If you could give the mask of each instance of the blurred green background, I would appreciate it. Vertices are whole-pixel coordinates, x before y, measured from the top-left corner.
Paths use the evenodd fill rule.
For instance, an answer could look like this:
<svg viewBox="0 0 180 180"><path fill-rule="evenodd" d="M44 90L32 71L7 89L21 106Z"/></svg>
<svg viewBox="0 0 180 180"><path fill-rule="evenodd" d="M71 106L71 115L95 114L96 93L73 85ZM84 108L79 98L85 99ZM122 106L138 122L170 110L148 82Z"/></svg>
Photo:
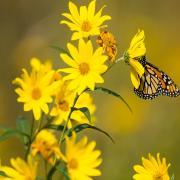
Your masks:
<svg viewBox="0 0 180 180"><path fill-rule="evenodd" d="M142 156L146 156L150 152L154 155L159 152L171 162L170 173L175 173L175 179L180 179L180 136L179 132L180 126L180 98L160 97L152 101L145 101L139 98L133 93L133 89L129 75L129 67L122 62L115 66L110 72L105 75L105 86L120 93L128 102L134 111L132 115L122 102L113 97L102 94L97 94L93 93L97 107L97 126L109 132L114 138L116 143L112 144L108 139L102 135L95 132L89 132L91 139L97 139L98 148L102 150L103 154L103 163L101 167L103 175L97 179L127 180L132 179L133 171L132 166L140 162ZM55 0L51 1L45 0L1 0L0 5L0 100L0 123L11 127L15 126L15 120L17 116L23 113L22 109L22 105L17 103L13 85L11 84L12 80L20 74L22 67L29 67L29 58L36 56L43 60L52 59L56 67L60 67L64 66L59 59L59 54L48 46L54 44L66 47L66 44L70 39L71 34L65 25L59 25L59 20L62 18L60 14L68 11L68 1L62 0ZM112 20L108 22L108 29L115 34L118 44L118 55L121 56L123 52L129 45L130 40L140 27L145 30L146 38L147 56L150 62L156 65L165 71L180 87L180 34L180 1L176 0L167 0L161 1L151 0L97 0L97 5L98 9L106 3L107 6L102 13L112 15ZM3 163L7 164L10 158L22 155L22 147L18 140L14 138L0 144L0 157ZM83 4L88 4L90 1L74 0L78 5Z"/></svg>

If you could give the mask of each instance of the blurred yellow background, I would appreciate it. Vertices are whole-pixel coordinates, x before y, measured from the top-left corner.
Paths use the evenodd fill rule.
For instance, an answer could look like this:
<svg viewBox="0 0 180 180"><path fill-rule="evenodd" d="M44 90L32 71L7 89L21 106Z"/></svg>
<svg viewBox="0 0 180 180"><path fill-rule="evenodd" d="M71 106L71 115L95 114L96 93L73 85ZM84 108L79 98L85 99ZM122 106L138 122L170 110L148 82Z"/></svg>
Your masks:
<svg viewBox="0 0 180 180"><path fill-rule="evenodd" d="M154 155L159 152L171 162L170 173L175 173L175 179L180 179L180 136L179 132L180 126L180 97L176 98L160 97L152 101L145 101L139 98L133 93L133 89L129 75L129 68L123 61L114 67L105 76L105 82L104 86L116 91L122 95L133 109L133 114L131 114L123 103L116 98L102 94L93 93L94 99L97 106L97 126L109 132L114 138L116 143L112 144L108 139L99 133L90 131L91 139L97 140L98 148L102 150L103 154L103 164L101 165L102 175L96 179L109 180L127 180L132 179L133 171L132 166L140 162L142 156L146 156L150 152ZM52 59L56 67L61 67L65 65L60 61L58 53L48 46L54 44L66 48L66 43L70 40L71 34L65 25L59 25L59 20L63 18L60 14L68 11L68 1L62 0L55 0L51 1L43 0L1 0L0 5L0 100L0 123L11 127L15 126L15 120L17 116L23 114L22 105L17 103L13 85L11 84L12 80L20 74L22 67L29 68L29 59L35 56L43 60ZM162 69L180 86L180 20L180 1L176 0L167 0L161 1L151 0L97 0L97 7L99 8L106 3L107 6L102 13L112 15L112 20L108 22L108 28L115 36L118 42L118 55L121 56L123 52L129 45L130 40L137 31L138 28L144 29L146 36L145 40L148 60ZM11 157L15 157L21 154L23 148L17 139L14 138L0 144L0 157L6 165ZM79 5L89 3L89 1L73 0Z"/></svg>

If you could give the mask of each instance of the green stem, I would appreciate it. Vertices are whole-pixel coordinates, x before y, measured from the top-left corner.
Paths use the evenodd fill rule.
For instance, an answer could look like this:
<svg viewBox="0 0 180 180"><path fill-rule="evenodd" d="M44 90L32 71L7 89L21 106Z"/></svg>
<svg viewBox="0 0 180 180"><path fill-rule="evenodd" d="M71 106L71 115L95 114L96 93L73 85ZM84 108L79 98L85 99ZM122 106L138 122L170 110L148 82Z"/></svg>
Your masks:
<svg viewBox="0 0 180 180"><path fill-rule="evenodd" d="M34 128L35 122L34 115L33 118L31 127L30 140L30 141L28 145L27 151L25 153L25 158L27 161L27 159L30 149L32 143L33 135Z"/></svg>
<svg viewBox="0 0 180 180"><path fill-rule="evenodd" d="M117 62L124 60L124 56L121 57L115 61L115 63L119 63Z"/></svg>
<svg viewBox="0 0 180 180"><path fill-rule="evenodd" d="M103 75L109 71L112 67L120 61L124 60L124 56L121 57L115 61L115 62L110 65L109 66L107 70L101 75Z"/></svg>
<svg viewBox="0 0 180 180"><path fill-rule="evenodd" d="M48 165L46 160L44 160L44 164L45 174L45 179L48 180L48 166L46 165Z"/></svg>
<svg viewBox="0 0 180 180"><path fill-rule="evenodd" d="M59 143L59 147L60 146L64 137L65 132L67 128L69 121L71 117L71 115L73 111L77 101L80 96L84 91L79 95L77 93L76 96L74 100L73 104L70 111L68 115L68 117L65 124L60 137L59 141L58 145ZM56 157L54 161L54 167L57 161Z"/></svg>
<svg viewBox="0 0 180 180"><path fill-rule="evenodd" d="M62 132L60 137L59 144L60 146L64 137L65 130L66 130L70 119L75 106L78 99L80 95L77 94L75 98L72 106L67 119Z"/></svg>
<svg viewBox="0 0 180 180"><path fill-rule="evenodd" d="M47 180L52 180L52 178L56 170L56 165L57 167L60 163L60 161L55 161L57 162L53 165L55 166L52 166L47 175Z"/></svg>

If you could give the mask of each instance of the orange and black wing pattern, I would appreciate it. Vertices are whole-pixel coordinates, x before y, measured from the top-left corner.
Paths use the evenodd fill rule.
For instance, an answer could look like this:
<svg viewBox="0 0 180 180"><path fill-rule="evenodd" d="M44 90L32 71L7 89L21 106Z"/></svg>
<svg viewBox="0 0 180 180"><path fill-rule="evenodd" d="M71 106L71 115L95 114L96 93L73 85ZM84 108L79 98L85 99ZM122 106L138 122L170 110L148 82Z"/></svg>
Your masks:
<svg viewBox="0 0 180 180"><path fill-rule="evenodd" d="M139 61L143 66L145 68L145 72L143 76L140 79L140 85L138 89L134 88L134 92L140 97L144 99L153 99L157 97L158 96L163 95L171 97L176 97L180 95L180 91L179 90L172 79L166 74L153 65L146 61L146 57L144 55Z"/></svg>

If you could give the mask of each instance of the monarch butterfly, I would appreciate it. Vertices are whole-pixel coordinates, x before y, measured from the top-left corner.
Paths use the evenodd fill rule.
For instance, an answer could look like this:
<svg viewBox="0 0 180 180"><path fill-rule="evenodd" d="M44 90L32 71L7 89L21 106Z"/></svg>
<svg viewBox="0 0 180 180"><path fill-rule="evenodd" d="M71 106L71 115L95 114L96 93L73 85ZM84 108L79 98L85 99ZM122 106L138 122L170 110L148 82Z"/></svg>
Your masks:
<svg viewBox="0 0 180 180"><path fill-rule="evenodd" d="M166 74L153 65L146 61L146 57L144 55L143 57L139 59L139 61L145 69L145 72L141 78L139 76L140 80L140 84L137 90L135 87L134 90L135 94L144 99L153 99L157 97L158 96L163 95L171 97L176 97L180 95L180 92L173 80Z"/></svg>

